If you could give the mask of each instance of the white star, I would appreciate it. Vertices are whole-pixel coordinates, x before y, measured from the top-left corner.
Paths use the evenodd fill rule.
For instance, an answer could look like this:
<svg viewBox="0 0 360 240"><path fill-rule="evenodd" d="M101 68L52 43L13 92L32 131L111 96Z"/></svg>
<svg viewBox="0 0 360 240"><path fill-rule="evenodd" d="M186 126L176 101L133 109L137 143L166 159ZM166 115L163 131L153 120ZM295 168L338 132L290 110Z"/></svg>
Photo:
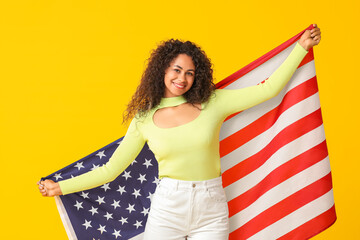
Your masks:
<svg viewBox="0 0 360 240"><path fill-rule="evenodd" d="M90 169L93 170L99 168L99 165L94 165L93 163L93 167Z"/></svg>
<svg viewBox="0 0 360 240"><path fill-rule="evenodd" d="M138 227L142 226L142 221L137 221L136 219L136 223L132 225L136 226L137 230L138 228Z"/></svg>
<svg viewBox="0 0 360 240"><path fill-rule="evenodd" d="M78 210L81 208L83 208L82 205L83 202L78 202L76 199L76 204L74 205L77 209Z"/></svg>
<svg viewBox="0 0 360 240"><path fill-rule="evenodd" d="M84 199L89 198L88 195L89 195L89 191L88 193L82 192L81 195Z"/></svg>
<svg viewBox="0 0 360 240"><path fill-rule="evenodd" d="M123 226L124 223L128 223L127 220L129 218L125 218L121 217L121 220L119 220L122 224Z"/></svg>
<svg viewBox="0 0 360 240"><path fill-rule="evenodd" d="M132 205L128 204L129 205L128 208L125 209L129 211L129 215L132 211L135 211L134 207L135 205L136 204Z"/></svg>
<svg viewBox="0 0 360 240"><path fill-rule="evenodd" d="M105 150L99 152L95 155L98 156L100 157L101 160L102 157L106 157L105 153L104 155Z"/></svg>
<svg viewBox="0 0 360 240"><path fill-rule="evenodd" d="M89 227L93 227L91 225L91 221L87 221L85 218L85 223L83 224L82 225L86 227L86 231L88 228Z"/></svg>
<svg viewBox="0 0 360 240"><path fill-rule="evenodd" d="M134 189L134 192L131 194L134 195L137 200L138 195L139 196L141 196L140 192L140 188L139 190Z"/></svg>
<svg viewBox="0 0 360 240"><path fill-rule="evenodd" d="M74 178L73 174L72 176L71 174L71 178Z"/></svg>
<svg viewBox="0 0 360 240"><path fill-rule="evenodd" d="M111 189L109 186L110 183L106 183L100 188L102 188L106 191L105 192L109 189Z"/></svg>
<svg viewBox="0 0 360 240"><path fill-rule="evenodd" d="M97 200L94 200L99 203L100 206L102 204L100 203L105 203L104 199L105 197L100 198L100 197L99 195Z"/></svg>
<svg viewBox="0 0 360 240"><path fill-rule="evenodd" d="M119 142L116 143L119 145L120 145L122 141L121 139Z"/></svg>
<svg viewBox="0 0 360 240"><path fill-rule="evenodd" d="M119 203L120 201L121 200L117 201L113 200L114 201L113 204L111 204L114 208L115 209L118 207L120 207Z"/></svg>
<svg viewBox="0 0 360 240"><path fill-rule="evenodd" d="M144 182L142 181L147 181L145 177L146 177L146 174L143 175L139 174L139 178L137 180L141 181L142 184Z"/></svg>
<svg viewBox="0 0 360 240"><path fill-rule="evenodd" d="M105 230L106 225L102 226L103 225L99 224L99 228L96 230L98 230L102 233L101 234L104 232L108 232Z"/></svg>
<svg viewBox="0 0 360 240"><path fill-rule="evenodd" d="M98 208L94 208L93 205L91 210L89 210L92 214L93 216L95 213L99 213L97 211Z"/></svg>
<svg viewBox="0 0 360 240"><path fill-rule="evenodd" d="M151 199L150 200L151 202L153 194L154 193L149 192L149 196L147 198Z"/></svg>
<svg viewBox="0 0 360 240"><path fill-rule="evenodd" d="M156 177L155 176L155 181L154 179L153 183L156 183L157 186L160 182L160 179Z"/></svg>
<svg viewBox="0 0 360 240"><path fill-rule="evenodd" d="M77 167L79 171L81 168L86 168L83 166L83 162L79 162L73 167Z"/></svg>
<svg viewBox="0 0 360 240"><path fill-rule="evenodd" d="M127 192L125 190L125 186L123 186L123 187L119 185L119 189L116 191L119 191L122 196L122 193Z"/></svg>
<svg viewBox="0 0 360 240"><path fill-rule="evenodd" d="M58 178L63 178L61 175L61 173L57 173L52 177L55 177L56 180L60 179Z"/></svg>
<svg viewBox="0 0 360 240"><path fill-rule="evenodd" d="M143 206L143 210L144 211L140 212L144 214L145 217L149 212L149 208L144 208Z"/></svg>
<svg viewBox="0 0 360 240"><path fill-rule="evenodd" d="M114 229L114 233L111 234L116 236L115 237L117 240L117 237L121 237L120 231L122 230L120 230L118 231Z"/></svg>
<svg viewBox="0 0 360 240"><path fill-rule="evenodd" d="M131 172L132 171L126 172L128 171L124 171L124 174L122 176L126 178L127 181L128 178L132 178L130 174Z"/></svg>
<svg viewBox="0 0 360 240"><path fill-rule="evenodd" d="M131 163L132 166L134 163L138 163L137 162L135 158Z"/></svg>
<svg viewBox="0 0 360 240"><path fill-rule="evenodd" d="M106 211L106 215L104 215L105 219L106 217L108 221L110 217L112 219L113 219L112 214L111 212L111 214L107 212Z"/></svg>
<svg viewBox="0 0 360 240"><path fill-rule="evenodd" d="M143 165L146 165L147 170L149 166L153 166L151 163L151 159L149 159L149 160L145 158L145 163L144 161Z"/></svg>

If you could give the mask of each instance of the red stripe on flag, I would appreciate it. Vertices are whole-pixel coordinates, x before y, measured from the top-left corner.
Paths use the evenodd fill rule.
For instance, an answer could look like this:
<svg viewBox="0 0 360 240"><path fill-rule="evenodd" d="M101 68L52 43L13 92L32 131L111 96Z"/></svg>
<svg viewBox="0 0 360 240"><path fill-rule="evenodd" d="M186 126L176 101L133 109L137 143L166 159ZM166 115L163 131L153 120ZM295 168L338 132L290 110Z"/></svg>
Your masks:
<svg viewBox="0 0 360 240"><path fill-rule="evenodd" d="M316 79L316 75L314 77L297 86L286 93L281 103L275 108L265 114L247 126L228 137L220 141L220 150L219 148L220 158L228 154L238 148L244 144L273 126L281 114L289 108L319 91L318 90Z"/></svg>
<svg viewBox="0 0 360 240"><path fill-rule="evenodd" d="M322 124L321 112L319 107L319 109L304 117L283 129L280 133L273 138L269 144L260 151L229 169L222 174L223 187L227 187L229 185L245 176L255 170L259 167L270 157L279 149L294 140L308 132L314 129Z"/></svg>
<svg viewBox="0 0 360 240"><path fill-rule="evenodd" d="M229 212L229 217L230 217L246 208L254 202L261 196L269 190L279 184L283 182L291 177L313 165L327 157L328 153L325 139L323 142L306 151L292 159L288 161L271 172L266 177L253 187L247 191L237 197L233 199L228 202Z"/></svg>
<svg viewBox="0 0 360 240"><path fill-rule="evenodd" d="M237 80L249 72L258 67L270 59L274 57L288 47L297 41L299 36L303 33L306 29L301 32L292 38L275 48L270 51L256 60L247 65L236 72L232 74L216 84L216 88L223 88L227 86L233 82ZM307 63L307 61L310 61L314 59L313 51L312 47L299 65L299 66L303 66L302 65ZM313 29L312 25L308 27L308 29Z"/></svg>
<svg viewBox="0 0 360 240"><path fill-rule="evenodd" d="M281 201L264 211L239 228L229 234L229 240L233 240L246 239L250 237L265 228L303 206L320 197L332 189L331 180L331 172L324 177L309 185L295 193Z"/></svg>
<svg viewBox="0 0 360 240"><path fill-rule="evenodd" d="M312 47L310 50L309 48L309 51L303 59L301 63L299 64L298 68L299 68L308 63L314 60L313 49Z"/></svg>
<svg viewBox="0 0 360 240"><path fill-rule="evenodd" d="M311 48L308 53L301 62L298 67L299 68L304 65L313 60L314 60L313 49ZM225 79L222 81L216 84L216 88L220 88L220 89L224 88L228 85L238 80L237 78L233 79L230 78L230 75L227 80L227 83L222 83ZM234 113L228 116L224 121L224 122L241 113L243 111L239 111L241 112ZM244 70L242 69L237 73L240 77L244 75L245 75ZM261 81L262 84L264 82L268 79L264 79L266 80ZM235 76L234 74L233 78Z"/></svg>
<svg viewBox="0 0 360 240"><path fill-rule="evenodd" d="M335 205L334 204L331 208L320 215L307 222L279 238L277 239L280 240L301 240L308 239L314 236L328 228L337 220L335 209Z"/></svg>

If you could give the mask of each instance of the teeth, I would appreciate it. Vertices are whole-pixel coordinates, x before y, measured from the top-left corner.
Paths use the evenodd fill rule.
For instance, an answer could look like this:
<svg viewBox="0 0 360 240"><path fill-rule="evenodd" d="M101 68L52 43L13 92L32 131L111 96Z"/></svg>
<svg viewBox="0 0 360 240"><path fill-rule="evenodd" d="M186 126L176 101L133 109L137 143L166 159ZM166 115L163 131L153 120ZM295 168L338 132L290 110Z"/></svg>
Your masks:
<svg viewBox="0 0 360 240"><path fill-rule="evenodd" d="M175 86L179 88L184 88L184 85L180 85L176 83L174 83Z"/></svg>

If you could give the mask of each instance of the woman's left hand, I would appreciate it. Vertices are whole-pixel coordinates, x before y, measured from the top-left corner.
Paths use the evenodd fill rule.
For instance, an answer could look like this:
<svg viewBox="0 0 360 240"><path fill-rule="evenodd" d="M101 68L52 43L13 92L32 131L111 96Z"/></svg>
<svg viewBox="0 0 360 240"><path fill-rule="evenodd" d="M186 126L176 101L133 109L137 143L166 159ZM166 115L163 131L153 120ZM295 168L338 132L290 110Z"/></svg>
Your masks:
<svg viewBox="0 0 360 240"><path fill-rule="evenodd" d="M313 24L314 28L310 30L306 30L302 35L299 40L299 44L307 51L314 46L319 44L321 37L320 27L319 29L316 24Z"/></svg>

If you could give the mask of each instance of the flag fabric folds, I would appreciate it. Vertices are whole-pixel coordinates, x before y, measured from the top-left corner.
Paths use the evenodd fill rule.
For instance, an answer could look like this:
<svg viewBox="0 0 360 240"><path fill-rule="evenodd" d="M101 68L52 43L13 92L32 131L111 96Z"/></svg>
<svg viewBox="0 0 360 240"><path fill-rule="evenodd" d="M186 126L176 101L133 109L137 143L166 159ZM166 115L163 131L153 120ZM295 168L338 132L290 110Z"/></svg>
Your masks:
<svg viewBox="0 0 360 240"><path fill-rule="evenodd" d="M220 151L223 185L228 199L230 226L229 240L256 239L308 239L332 225L336 219L332 186L331 172L322 119L315 69L313 49L311 48L287 85L277 96L258 105L230 116L223 123L220 134ZM151 197L158 183L157 161L146 143L142 150L132 164L112 182L86 191L54 197L69 239L103 239L142 239L151 202ZM236 89L251 86L264 81L277 69L290 53L303 32L308 29L312 29L312 25L284 43L218 83L216 88ZM44 178L59 181L87 172L107 162L123 138L120 139L52 174Z"/></svg>

